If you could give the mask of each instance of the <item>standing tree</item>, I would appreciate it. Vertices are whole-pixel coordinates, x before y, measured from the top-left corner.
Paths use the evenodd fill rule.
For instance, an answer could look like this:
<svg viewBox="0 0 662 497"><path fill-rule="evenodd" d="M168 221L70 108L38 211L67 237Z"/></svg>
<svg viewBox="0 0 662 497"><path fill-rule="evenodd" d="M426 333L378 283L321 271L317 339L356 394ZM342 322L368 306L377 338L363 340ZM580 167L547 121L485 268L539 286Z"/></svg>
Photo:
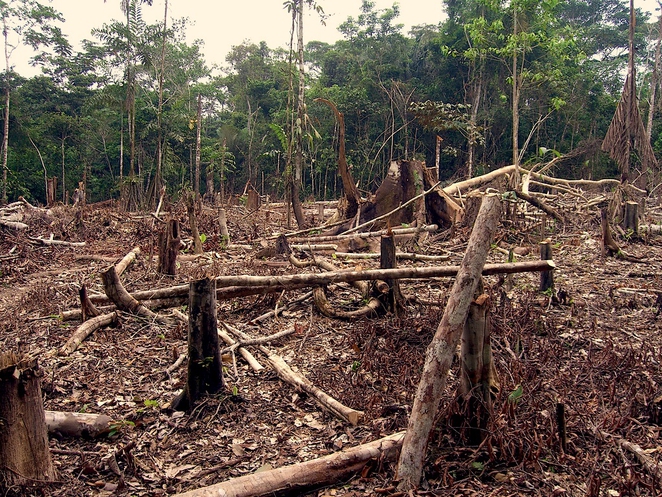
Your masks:
<svg viewBox="0 0 662 497"><path fill-rule="evenodd" d="M19 43L23 43L36 50L44 46L57 46L57 50L63 53L68 52L70 47L59 28L52 23L56 21L64 21L63 17L51 7L46 6L35 0L0 0L0 21L2 25L2 32L5 64L4 85L4 120L2 149L2 184L1 203L7 203L9 129L11 85L13 71L10 62L11 55Z"/></svg>

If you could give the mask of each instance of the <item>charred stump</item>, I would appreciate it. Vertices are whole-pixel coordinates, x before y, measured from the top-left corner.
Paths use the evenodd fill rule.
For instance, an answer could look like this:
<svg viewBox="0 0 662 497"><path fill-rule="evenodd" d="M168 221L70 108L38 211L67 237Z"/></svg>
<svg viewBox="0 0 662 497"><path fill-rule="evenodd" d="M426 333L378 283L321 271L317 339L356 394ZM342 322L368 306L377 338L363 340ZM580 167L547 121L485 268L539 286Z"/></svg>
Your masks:
<svg viewBox="0 0 662 497"><path fill-rule="evenodd" d="M172 407L177 410L190 410L198 399L205 394L215 394L222 390L224 385L217 327L216 292L216 283L214 279L206 278L190 283L189 297L188 354L189 358L187 382L182 393L173 401Z"/></svg>
<svg viewBox="0 0 662 497"><path fill-rule="evenodd" d="M397 267L395 238L392 232L390 231L381 237L381 242L380 269L389 269ZM403 308L403 298L398 279L388 279L384 281L389 289L385 292L381 292L385 301L385 308L397 315L398 308Z"/></svg>
<svg viewBox="0 0 662 497"><path fill-rule="evenodd" d="M158 267L159 273L173 276L177 273L176 264L176 259L181 243L181 239L179 221L175 219L169 219L166 224L164 229L159 234L158 248L159 252L159 263Z"/></svg>
<svg viewBox="0 0 662 497"><path fill-rule="evenodd" d="M11 353L0 354L0 488L7 488L17 485L22 486L38 482L52 481L56 477L50 454L40 382L36 360L20 359Z"/></svg>

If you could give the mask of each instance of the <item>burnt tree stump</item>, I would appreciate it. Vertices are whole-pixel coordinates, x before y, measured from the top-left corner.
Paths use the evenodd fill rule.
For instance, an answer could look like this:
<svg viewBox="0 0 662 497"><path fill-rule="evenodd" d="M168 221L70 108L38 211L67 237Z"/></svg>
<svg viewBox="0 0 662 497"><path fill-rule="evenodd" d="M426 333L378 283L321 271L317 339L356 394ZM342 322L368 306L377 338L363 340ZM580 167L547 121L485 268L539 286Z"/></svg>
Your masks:
<svg viewBox="0 0 662 497"><path fill-rule="evenodd" d="M387 234L381 237L380 268L384 269L397 268L396 253L395 238L390 228ZM382 294L386 299L386 308L397 315L398 308L403 306L403 298L399 284L399 280L395 279L388 279L384 281L388 287L388 291Z"/></svg>
<svg viewBox="0 0 662 497"><path fill-rule="evenodd" d="M540 291L544 292L554 288L553 271L541 271L540 276ZM552 260L552 242L548 239L543 241L539 243L540 251L540 256L541 260Z"/></svg>
<svg viewBox="0 0 662 497"><path fill-rule="evenodd" d="M159 265L158 267L159 273L173 276L176 275L176 259L181 243L181 239L179 221L174 219L169 219L166 224L165 229L159 233Z"/></svg>
<svg viewBox="0 0 662 497"><path fill-rule="evenodd" d="M0 354L0 489L17 485L22 486L37 482L54 481L56 473L50 456L46 422L36 359L20 359L12 353Z"/></svg>
<svg viewBox="0 0 662 497"><path fill-rule="evenodd" d="M187 375L187 382L182 393L173 401L172 407L177 410L190 410L196 401L205 394L215 394L222 390L224 385L217 327L216 292L216 283L214 279L205 278L190 283L189 297L188 355L189 359Z"/></svg>

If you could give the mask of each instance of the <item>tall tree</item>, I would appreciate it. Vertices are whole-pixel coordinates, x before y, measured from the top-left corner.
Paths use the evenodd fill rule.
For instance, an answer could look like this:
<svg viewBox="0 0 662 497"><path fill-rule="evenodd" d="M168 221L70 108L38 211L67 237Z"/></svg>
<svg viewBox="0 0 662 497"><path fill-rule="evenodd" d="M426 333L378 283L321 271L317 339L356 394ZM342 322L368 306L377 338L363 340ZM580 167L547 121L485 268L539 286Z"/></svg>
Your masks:
<svg viewBox="0 0 662 497"><path fill-rule="evenodd" d="M64 21L63 17L55 10L35 0L0 0L0 20L2 28L5 68L4 81L4 120L2 148L2 194L1 199L2 203L7 203L9 130L12 70L10 59L13 52L17 47L19 43L24 43L36 51L41 47L56 45L57 50L66 54L71 48L54 21Z"/></svg>

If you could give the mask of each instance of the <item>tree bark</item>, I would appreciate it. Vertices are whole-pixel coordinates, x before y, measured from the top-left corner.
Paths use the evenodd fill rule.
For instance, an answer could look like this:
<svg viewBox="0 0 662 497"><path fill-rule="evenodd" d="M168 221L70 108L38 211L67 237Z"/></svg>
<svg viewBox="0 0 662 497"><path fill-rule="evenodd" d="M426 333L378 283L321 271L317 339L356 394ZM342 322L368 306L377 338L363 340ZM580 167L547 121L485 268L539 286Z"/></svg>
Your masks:
<svg viewBox="0 0 662 497"><path fill-rule="evenodd" d="M467 248L448 300L443 316L433 339L426 352L426 360L412 410L397 469L400 490L407 491L417 487L421 480L428 441L433 427L433 423L446 383L446 378L466 320L471 301L480 279L490 246L490 241L497 227L501 211L499 198L495 196L485 196L469 240Z"/></svg>
<svg viewBox="0 0 662 497"><path fill-rule="evenodd" d="M397 267L396 254L396 248L393 234L392 233L382 236L381 240L380 269L393 269ZM385 281L389 288L385 296L386 300L386 308L397 315L399 307L403 307L403 298L398 279L386 279Z"/></svg>
<svg viewBox="0 0 662 497"><path fill-rule="evenodd" d="M217 328L216 292L215 281L207 278L190 283L189 300L188 353L189 357L187 383L181 395L173 401L172 407L177 410L188 410L192 409L196 401L206 394L214 394L222 390L224 386L222 367Z"/></svg>
<svg viewBox="0 0 662 497"><path fill-rule="evenodd" d="M108 297L119 309L130 313L147 317L152 319L156 319L157 315L144 306L128 293L121 283L116 271L115 266L112 266L101 275L105 292Z"/></svg>
<svg viewBox="0 0 662 497"><path fill-rule="evenodd" d="M279 495L283 493L293 494L301 494L304 489L344 480L359 472L372 460L376 460L386 462L394 460L402 443L404 432L399 432L372 442L298 464L243 476L220 483L179 494L174 497L257 497L267 495Z"/></svg>
<svg viewBox="0 0 662 497"><path fill-rule="evenodd" d="M53 481L56 474L50 455L38 369L37 360L20 359L11 353L0 354L0 488L9 488L16 485L25 485L40 481Z"/></svg>

